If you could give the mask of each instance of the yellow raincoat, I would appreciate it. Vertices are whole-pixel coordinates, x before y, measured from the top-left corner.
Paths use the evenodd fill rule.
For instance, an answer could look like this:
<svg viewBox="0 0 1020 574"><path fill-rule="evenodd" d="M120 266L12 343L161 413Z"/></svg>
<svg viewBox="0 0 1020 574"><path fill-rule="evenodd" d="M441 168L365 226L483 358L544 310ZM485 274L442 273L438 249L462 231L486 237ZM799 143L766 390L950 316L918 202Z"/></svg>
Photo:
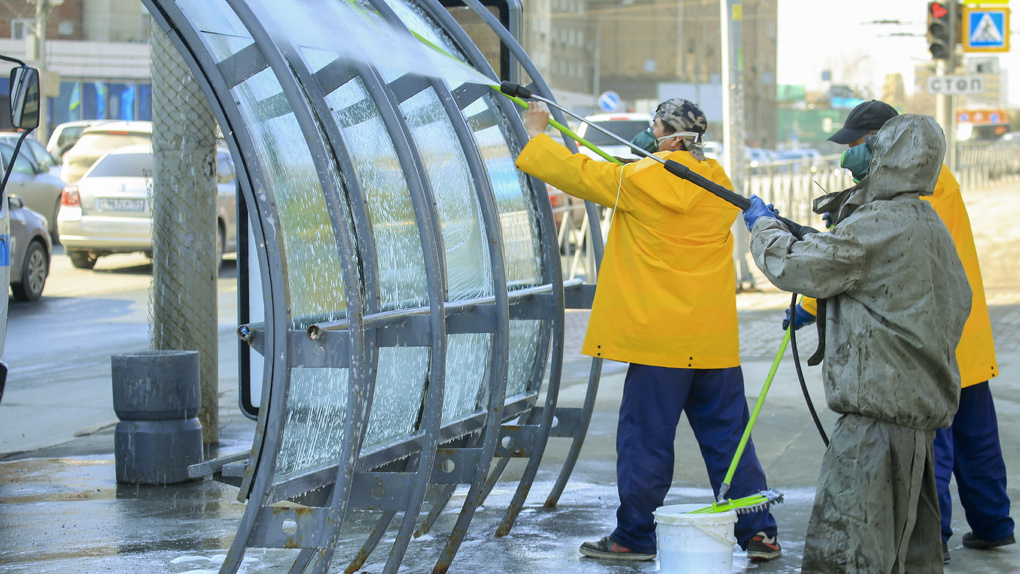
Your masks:
<svg viewBox="0 0 1020 574"><path fill-rule="evenodd" d="M740 209L695 185L669 173L658 163L648 158L624 166L592 160L583 154L573 154L544 134L533 138L518 156L516 167L576 197L617 209L609 234L582 353L617 361L672 368L711 369L739 367L739 345L732 256L734 240L730 229ZM733 187L721 166L715 160L697 161L687 151L680 151L662 155L727 188Z"/></svg>
<svg viewBox="0 0 1020 574"><path fill-rule="evenodd" d="M963 388L987 381L998 375L998 371L993 338L977 254L968 213L964 204L959 184L948 168L943 164L933 195L920 198L931 202L933 208L950 231L973 293L971 312L966 322L961 340L956 351L957 360ZM805 297L801 306L808 312L817 315L815 299Z"/></svg>
<svg viewBox="0 0 1020 574"><path fill-rule="evenodd" d="M999 375L998 371L991 326L976 249L969 218L962 196L959 184L947 167L943 165L933 195L920 198L929 201L951 233L973 293L971 312L964 329L956 354L963 388L986 381Z"/></svg>

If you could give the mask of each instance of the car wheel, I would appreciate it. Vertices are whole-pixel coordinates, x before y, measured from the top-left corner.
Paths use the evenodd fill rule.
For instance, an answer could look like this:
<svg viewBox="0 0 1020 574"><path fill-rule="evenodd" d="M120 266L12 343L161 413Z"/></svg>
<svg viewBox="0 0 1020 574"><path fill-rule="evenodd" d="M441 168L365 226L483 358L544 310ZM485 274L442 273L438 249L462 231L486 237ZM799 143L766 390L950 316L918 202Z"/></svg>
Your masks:
<svg viewBox="0 0 1020 574"><path fill-rule="evenodd" d="M80 269L92 269L95 267L98 257L88 251L80 250L65 250L70 259L73 267Z"/></svg>
<svg viewBox="0 0 1020 574"><path fill-rule="evenodd" d="M29 246L24 261L20 283L10 285L15 299L21 301L36 301L41 297L48 274L48 262L45 248L38 241L33 241Z"/></svg>
<svg viewBox="0 0 1020 574"><path fill-rule="evenodd" d="M225 231L222 225L217 224L217 229L215 251L215 266L217 274L222 270L223 262L223 255L225 251L225 241L226 243Z"/></svg>

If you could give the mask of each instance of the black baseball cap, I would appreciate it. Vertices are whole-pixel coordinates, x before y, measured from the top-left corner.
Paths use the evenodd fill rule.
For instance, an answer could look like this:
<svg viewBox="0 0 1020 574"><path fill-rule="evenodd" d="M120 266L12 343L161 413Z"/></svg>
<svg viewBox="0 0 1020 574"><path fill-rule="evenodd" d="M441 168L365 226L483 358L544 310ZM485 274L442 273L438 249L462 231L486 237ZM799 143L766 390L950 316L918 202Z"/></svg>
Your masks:
<svg viewBox="0 0 1020 574"><path fill-rule="evenodd" d="M878 130L890 119L897 116L898 112L890 105L882 101L872 100L860 104L853 109L847 117L842 128L827 139L838 144L850 144L874 130Z"/></svg>

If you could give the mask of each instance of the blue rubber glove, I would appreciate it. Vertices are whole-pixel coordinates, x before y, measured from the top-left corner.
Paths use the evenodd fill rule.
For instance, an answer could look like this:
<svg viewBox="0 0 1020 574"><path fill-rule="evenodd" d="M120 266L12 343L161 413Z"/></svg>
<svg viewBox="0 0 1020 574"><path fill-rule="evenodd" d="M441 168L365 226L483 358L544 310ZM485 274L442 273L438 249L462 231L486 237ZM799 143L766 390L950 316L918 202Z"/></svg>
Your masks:
<svg viewBox="0 0 1020 574"><path fill-rule="evenodd" d="M832 216L830 212L825 212L822 214L822 218L825 223L827 229L831 229L833 226Z"/></svg>
<svg viewBox="0 0 1020 574"><path fill-rule="evenodd" d="M749 232L752 229L756 221L761 217L775 217L779 212L774 208L773 204L766 205L757 195L753 195L749 198L751 205L744 213L744 221Z"/></svg>
<svg viewBox="0 0 1020 574"><path fill-rule="evenodd" d="M816 320L816 316L807 311L798 303L795 310L794 330L799 330L802 326L813 324ZM785 312L785 317L782 323L782 327L785 332L788 328L790 323L790 310L788 307Z"/></svg>

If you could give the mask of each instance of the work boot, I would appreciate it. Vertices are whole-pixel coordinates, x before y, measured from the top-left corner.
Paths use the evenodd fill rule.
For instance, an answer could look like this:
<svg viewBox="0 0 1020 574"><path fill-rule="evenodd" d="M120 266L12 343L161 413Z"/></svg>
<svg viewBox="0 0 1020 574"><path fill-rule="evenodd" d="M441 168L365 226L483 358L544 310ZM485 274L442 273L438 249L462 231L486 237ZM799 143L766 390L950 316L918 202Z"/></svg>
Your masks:
<svg viewBox="0 0 1020 574"><path fill-rule="evenodd" d="M970 549L989 549L1016 543L1014 534L994 541L984 540L976 537L973 532L969 532L962 537L963 546Z"/></svg>
<svg viewBox="0 0 1020 574"><path fill-rule="evenodd" d="M747 545L746 549L748 558L755 561L765 561L772 560L781 556L781 547L779 543L777 537L768 537L764 531L760 531L751 538Z"/></svg>
<svg viewBox="0 0 1020 574"><path fill-rule="evenodd" d="M627 560L636 561L646 561L653 560L657 554L640 553L633 551L616 543L609 535L600 540L593 542L586 542L581 545L580 551L583 555L599 559Z"/></svg>

